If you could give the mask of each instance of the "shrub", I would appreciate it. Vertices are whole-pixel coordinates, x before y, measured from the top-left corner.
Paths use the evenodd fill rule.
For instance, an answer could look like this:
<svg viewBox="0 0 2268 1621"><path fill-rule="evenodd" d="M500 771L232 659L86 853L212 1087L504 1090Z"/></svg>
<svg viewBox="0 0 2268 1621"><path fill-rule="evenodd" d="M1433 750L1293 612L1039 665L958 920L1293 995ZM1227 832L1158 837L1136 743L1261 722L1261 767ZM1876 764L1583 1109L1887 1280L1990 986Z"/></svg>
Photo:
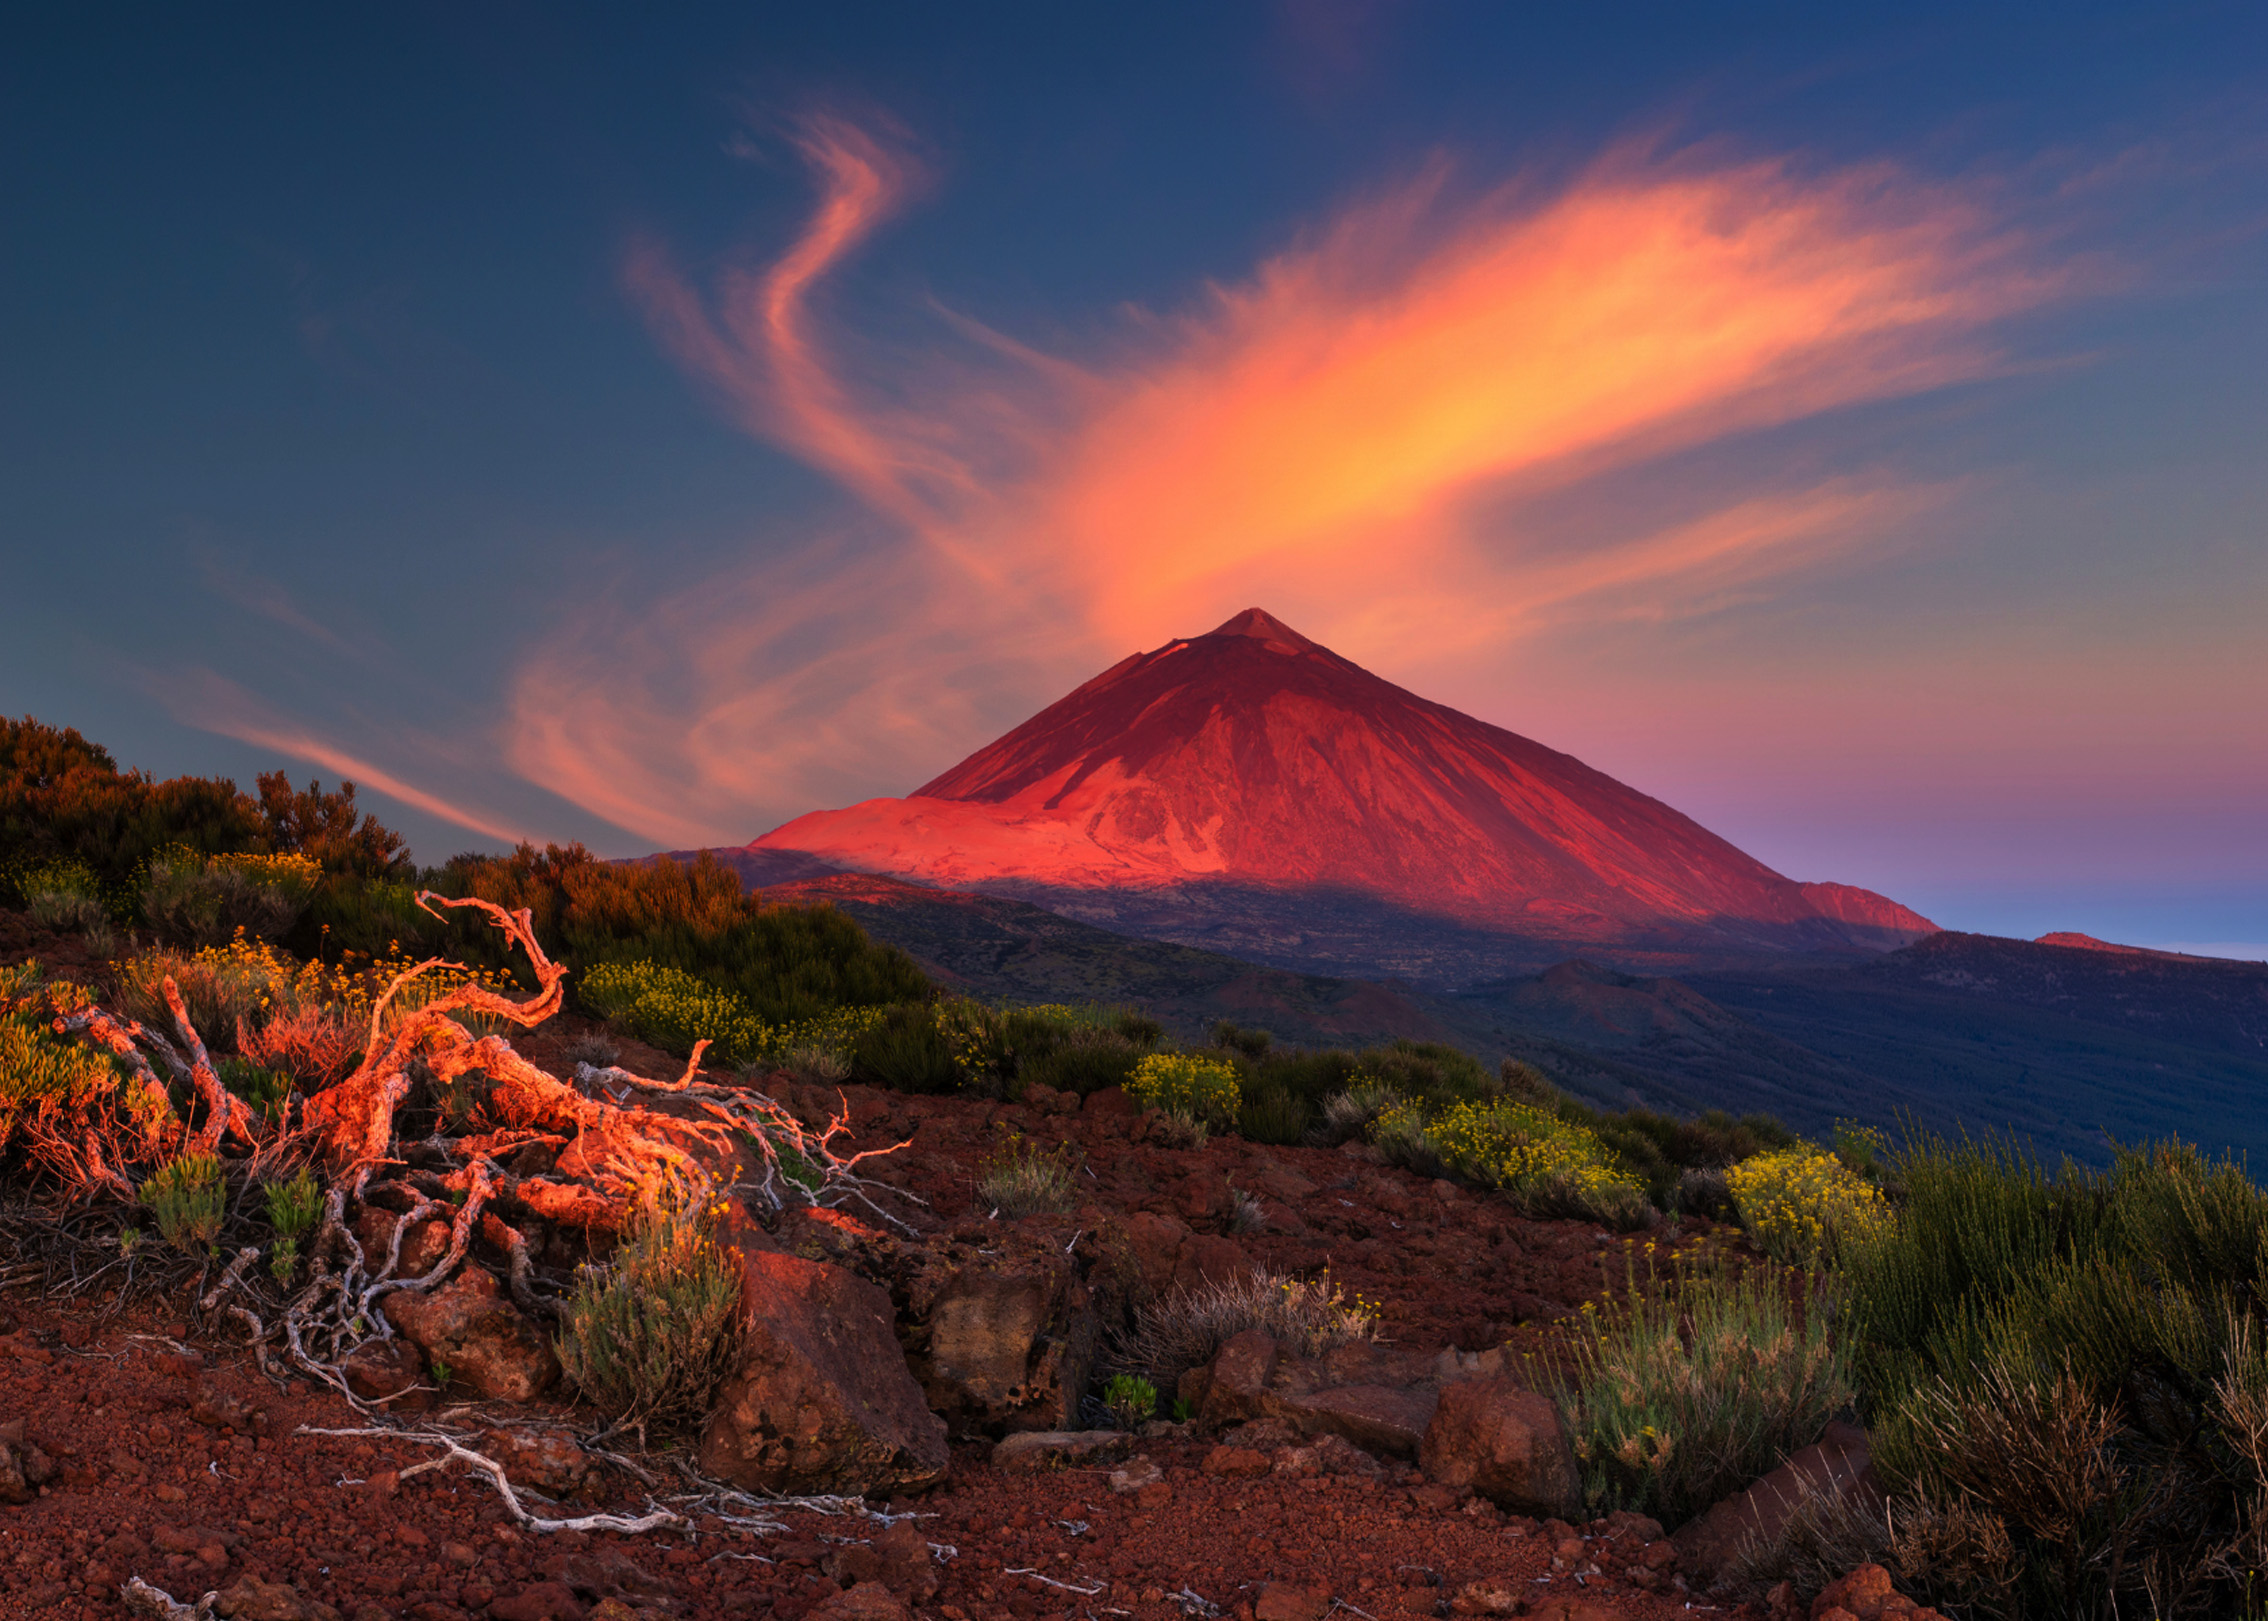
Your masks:
<svg viewBox="0 0 2268 1621"><path fill-rule="evenodd" d="M1731 1167L1724 1175L1744 1225L1761 1250L1786 1265L1814 1272L1836 1265L1843 1255L1883 1231L1891 1219L1890 1207L1878 1189L1833 1154L1804 1144L1754 1156Z"/></svg>
<svg viewBox="0 0 2268 1621"><path fill-rule="evenodd" d="M1240 1088L1236 1070L1226 1063L1186 1054L1153 1054L1140 1060L1125 1089L1139 1104L1171 1114L1181 1114L1210 1126L1233 1125L1240 1108Z"/></svg>
<svg viewBox="0 0 2268 1621"><path fill-rule="evenodd" d="M6 1147L24 1124L74 1112L80 1106L117 1088L122 1078L108 1054L68 1041L52 1033L51 1018L31 993L35 983L20 975L16 984L25 994L19 1000L0 992L0 1148Z"/></svg>
<svg viewBox="0 0 2268 1621"><path fill-rule="evenodd" d="M20 721L0 718L0 862L19 868L72 859L91 867L105 892L130 907L143 867L161 848L178 844L203 853L260 849L267 839L257 805L226 779L183 778L158 783L139 772L121 773L108 753L71 730L51 728L27 716Z"/></svg>
<svg viewBox="0 0 2268 1621"><path fill-rule="evenodd" d="M1237 1129L1240 1135L1253 1142L1288 1145L1303 1141L1310 1119L1309 1109L1303 1101L1280 1087L1268 1086L1244 1101L1237 1118Z"/></svg>
<svg viewBox="0 0 2268 1621"><path fill-rule="evenodd" d="M242 1024L256 1028L275 1005L296 1001L291 973L283 966L245 953L232 957L213 951L189 955L172 951L154 951L136 955L119 965L119 1010L126 1015L162 1032L172 1033L174 1022L162 989L165 978L173 978L191 1021L201 1035L215 1040Z"/></svg>
<svg viewBox="0 0 2268 1621"><path fill-rule="evenodd" d="M1018 1058L1016 1077L1020 1085L1039 1084L1085 1096L1111 1086L1125 1087L1144 1056L1144 1048L1114 1028L1086 1026L1068 1030L1044 1050Z"/></svg>
<svg viewBox="0 0 2268 1621"><path fill-rule="evenodd" d="M451 895L477 895L513 909L529 908L546 951L581 975L599 963L649 963L682 972L739 998L760 1022L774 1027L825 1016L840 1008L929 1001L935 988L905 952L873 941L846 915L831 906L770 905L744 892L738 875L705 852L690 864L667 858L621 863L601 862L582 846L521 847L507 858L459 857L434 876L434 888ZM446 924L458 955L499 966L510 961L495 931L468 917Z"/></svg>
<svg viewBox="0 0 2268 1621"><path fill-rule="evenodd" d="M311 1170L303 1168L289 1181L267 1183L264 1190L268 1220L280 1236L296 1239L311 1231L322 1212L323 1198L322 1190Z"/></svg>
<svg viewBox="0 0 2268 1621"><path fill-rule="evenodd" d="M1232 1021L1222 1020L1214 1024L1210 1033L1210 1041L1213 1046L1256 1060L1263 1058L1270 1050L1273 1043L1272 1033L1266 1030L1244 1030Z"/></svg>
<svg viewBox="0 0 2268 1621"><path fill-rule="evenodd" d="M276 1014L260 1025L236 1024L236 1043L239 1053L253 1064L286 1074L308 1092L322 1090L345 1078L359 1062L367 1033L367 1018L356 1018L339 1002L309 1000Z"/></svg>
<svg viewBox="0 0 2268 1621"><path fill-rule="evenodd" d="M1137 1376L1122 1373L1112 1377L1106 1385L1103 1394L1103 1403L1120 1430L1131 1430L1149 1418L1157 1408L1158 1391L1150 1382Z"/></svg>
<svg viewBox="0 0 2268 1621"><path fill-rule="evenodd" d="M851 1072L860 1079L898 1091L925 1094L950 1092L965 1084L973 1067L963 1059L966 1048L955 1040L967 1029L950 1007L913 1004L884 1009L849 1045Z"/></svg>
<svg viewBox="0 0 2268 1621"><path fill-rule="evenodd" d="M1233 1235L1243 1235L1258 1231L1266 1224L1266 1212L1261 1200L1250 1192L1232 1187L1230 1191L1230 1209L1225 1221L1226 1231Z"/></svg>
<svg viewBox="0 0 2268 1621"><path fill-rule="evenodd" d="M1673 1523L1697 1513L1776 1466L1784 1457L1810 1442L1853 1394L1841 1353L1830 1341L1825 1311L1796 1312L1781 1281L1766 1271L1737 1278L1689 1277L1656 1294L1633 1290L1624 1303L1601 1311L1587 1306L1570 1347L1573 1365L1560 1397L1593 1506L1638 1509Z"/></svg>
<svg viewBox="0 0 2268 1621"><path fill-rule="evenodd" d="M1325 1274L1315 1280L1299 1280L1257 1270L1239 1279L1177 1289L1137 1308L1132 1329L1116 1350L1114 1360L1123 1368L1147 1375L1160 1388L1173 1388L1187 1370L1209 1363L1228 1340L1250 1329L1263 1329L1298 1355L1315 1356L1334 1346L1377 1338L1379 1308L1358 1296L1350 1297Z"/></svg>
<svg viewBox="0 0 2268 1621"><path fill-rule="evenodd" d="M1501 1191L1516 1208L1534 1217L1578 1217L1628 1229L1645 1225L1652 1215L1643 1185L1617 1162L1594 1133L1531 1104L1501 1100L1457 1103L1430 1117L1419 1103L1403 1103L1374 1121L1372 1139L1390 1158L1422 1170L1438 1167L1479 1185Z"/></svg>
<svg viewBox="0 0 2268 1621"><path fill-rule="evenodd" d="M1358 1074L1353 1084L1329 1097L1323 1107L1324 1134L1334 1145L1368 1133L1382 1115L1407 1100L1385 1083Z"/></svg>
<svg viewBox="0 0 2268 1621"><path fill-rule="evenodd" d="M710 1055L719 1063L734 1064L750 1061L766 1051L773 1033L740 997L674 968L642 960L634 963L600 963L581 976L578 995L585 1005L638 1038L676 1054L688 1054L696 1041L710 1041Z"/></svg>
<svg viewBox="0 0 2268 1621"><path fill-rule="evenodd" d="M219 1236L225 1210L226 1183L220 1160L209 1152L191 1150L162 1167L136 1189L139 1201L151 1210L163 1238L178 1249L193 1250L210 1247Z"/></svg>
<svg viewBox="0 0 2268 1621"><path fill-rule="evenodd" d="M704 1211L660 1204L638 1215L608 1265L583 1267L564 1309L558 1350L562 1366L575 1386L614 1422L643 1428L689 1426L706 1416L718 1386L737 1369L741 1347L741 1275L737 1255L716 1241Z"/></svg>
<svg viewBox="0 0 2268 1621"><path fill-rule="evenodd" d="M16 884L33 921L45 928L83 932L107 931L110 916L94 871L80 860L45 863L22 873Z"/></svg>
<svg viewBox="0 0 2268 1621"><path fill-rule="evenodd" d="M1019 1134L1011 1134L1007 1141L981 1162L976 1184L980 1203L1010 1220L1036 1213L1062 1213L1073 1206L1073 1149L1068 1139L1053 1150L1045 1150Z"/></svg>
<svg viewBox="0 0 2268 1621"><path fill-rule="evenodd" d="M2268 1268L2268 1198L2238 1167L2175 1144L2122 1152L2108 1174L2065 1165L2055 1177L2008 1144L1922 1140L1889 1157L1887 1169L1906 1201L1886 1230L1846 1254L1842 1276L1853 1365L1875 1439L1875 1466L1905 1501L1924 1507L1923 1525L1893 1547L1894 1557L1939 1604L2075 1614L2235 1612L2268 1555L2258 1505L2268 1493L2268 1358L2261 1354L2257 1305Z"/></svg>
<svg viewBox="0 0 2268 1621"><path fill-rule="evenodd" d="M213 946L241 934L272 941L289 931L307 905L322 874L318 863L301 855L226 854L208 857L173 847L151 861L142 894L143 913L153 928L168 938L195 946Z"/></svg>

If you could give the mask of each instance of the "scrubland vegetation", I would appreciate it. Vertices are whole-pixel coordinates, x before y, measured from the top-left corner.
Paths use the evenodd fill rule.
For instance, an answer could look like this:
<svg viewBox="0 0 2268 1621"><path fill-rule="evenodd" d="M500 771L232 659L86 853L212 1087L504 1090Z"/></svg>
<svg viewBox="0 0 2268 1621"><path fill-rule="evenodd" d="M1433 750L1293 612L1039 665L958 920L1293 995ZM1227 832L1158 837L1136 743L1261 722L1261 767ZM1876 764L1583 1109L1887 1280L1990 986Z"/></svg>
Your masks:
<svg viewBox="0 0 2268 1621"><path fill-rule="evenodd" d="M33 963L0 970L0 1155L19 1190L118 1206L120 1255L148 1250L137 1210L168 1251L204 1266L233 1223L268 1235L274 1277L289 1286L324 1195L305 1159L220 1156L209 1097L88 1034L96 1000L153 1029L178 1029L174 1006L210 1047L223 1090L277 1129L442 997L524 991L530 958L484 922L420 909L419 889L526 911L572 1006L664 1051L750 1072L996 1098L1122 1088L1171 1140L1367 1146L1376 1159L1473 1187L1512 1212L1653 1234L1650 1270L1570 1328L1561 1359L1532 1373L1558 1392L1593 1505L1684 1519L1772 1467L1841 1415L1869 1426L1887 1510L1808 1501L1783 1536L1742 1554L1750 1576L1818 1581L1869 1558L1957 1617L2236 1614L2268 1602L2268 1200L2243 1170L2179 1145L2135 1146L2105 1172L2037 1164L2017 1144L1845 1132L1832 1144L1803 1143L1769 1118L1597 1111L1564 1095L1536 1068L1409 1040L1360 1052L1291 1050L1231 1024L1184 1044L1135 1010L1098 1006L999 1007L951 996L832 908L764 905L715 862L612 864L558 846L413 868L399 838L355 810L352 794L262 777L256 797L215 779L150 782L76 736L27 722L0 722L0 902L86 940L104 983L52 978ZM585 1396L621 1425L667 1427L697 1418L732 1362L739 1279L697 1199L650 1200L606 1265L585 1271L562 1310L561 1359ZM1256 1326L1308 1354L1377 1333L1378 1309L1321 1279L1256 1275L1137 1305L1109 1400L1131 1420L1235 1334ZM1067 1148L1011 1138L981 1170L978 1194L1004 1220L1071 1208L1075 1165ZM479 1117L483 1076L414 1068L402 1133ZM1746 1261L1687 1243L1693 1216L1738 1223L1751 1243ZM455 1011L469 1036L509 1023L476 997ZM788 1179L816 1172L758 1131ZM581 1055L603 1069L615 1054L599 1040Z"/></svg>

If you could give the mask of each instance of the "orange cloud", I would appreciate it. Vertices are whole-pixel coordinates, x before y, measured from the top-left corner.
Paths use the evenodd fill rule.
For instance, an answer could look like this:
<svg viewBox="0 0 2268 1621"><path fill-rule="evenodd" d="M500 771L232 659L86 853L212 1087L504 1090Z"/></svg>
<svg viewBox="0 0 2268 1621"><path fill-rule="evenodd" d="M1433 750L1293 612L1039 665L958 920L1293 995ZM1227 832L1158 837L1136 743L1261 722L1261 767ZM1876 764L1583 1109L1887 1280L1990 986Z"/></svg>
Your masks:
<svg viewBox="0 0 2268 1621"><path fill-rule="evenodd" d="M524 670L512 755L525 774L635 830L679 842L742 839L781 816L864 793L895 792L982 740L992 697L1016 687L1026 708L1056 695L1059 676L1203 627L1256 600L1352 656L1395 668L1518 634L1545 618L1668 616L1814 568L1927 498L1889 478L1794 481L1777 469L1640 533L1610 521L1589 544L1543 546L1520 515L1523 498L1711 441L1991 371L1990 323L2057 294L2061 282L1971 197L1881 168L1814 174L1782 162L1620 151L1552 191L1519 184L1460 201L1444 165L1365 203L1174 317L1136 319L1084 357L1044 356L959 318L934 353L847 366L818 335L811 293L907 194L913 167L868 132L821 119L798 137L821 193L804 235L766 269L729 272L706 297L649 244L632 253L627 280L665 346L758 433L827 472L901 538L832 571L819 550L793 563L794 586L774 592L775 565L670 600L668 646L637 625L598 626ZM573 726L544 718L539 692L589 695ZM855 600L855 629L815 637L790 603L834 621Z"/></svg>

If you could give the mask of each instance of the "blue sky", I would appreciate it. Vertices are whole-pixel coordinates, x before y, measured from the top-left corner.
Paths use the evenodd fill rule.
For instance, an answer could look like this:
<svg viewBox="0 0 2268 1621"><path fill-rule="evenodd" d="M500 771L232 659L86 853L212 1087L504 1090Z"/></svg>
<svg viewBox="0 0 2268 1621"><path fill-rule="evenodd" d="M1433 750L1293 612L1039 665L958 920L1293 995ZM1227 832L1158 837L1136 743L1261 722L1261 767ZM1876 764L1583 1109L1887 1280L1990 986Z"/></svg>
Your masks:
<svg viewBox="0 0 2268 1621"><path fill-rule="evenodd" d="M153 772L349 774L426 859L515 837L580 838L609 853L751 837L804 810L909 789L1124 652L1206 628L1252 601L1404 685L1575 753L1678 806L1793 876L1868 883L1954 926L2268 952L2268 458L2264 14L2247 7L1311 6L393 9L375 16L119 9L11 19L1 52L0 537L9 583L0 706L78 727Z"/></svg>

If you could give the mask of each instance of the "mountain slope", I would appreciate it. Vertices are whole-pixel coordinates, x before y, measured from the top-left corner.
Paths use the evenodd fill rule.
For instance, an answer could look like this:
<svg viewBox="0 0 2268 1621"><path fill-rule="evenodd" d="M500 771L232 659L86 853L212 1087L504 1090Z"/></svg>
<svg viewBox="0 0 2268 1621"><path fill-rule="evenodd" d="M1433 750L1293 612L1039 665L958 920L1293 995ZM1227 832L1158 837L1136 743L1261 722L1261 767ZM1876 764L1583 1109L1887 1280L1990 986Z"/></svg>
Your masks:
<svg viewBox="0 0 2268 1621"><path fill-rule="evenodd" d="M1208 634L1130 657L910 795L801 817L751 843L750 854L799 855L842 869L1023 896L1057 911L1137 932L1252 952L1278 944L1266 959L1346 970L1408 971L1392 959L1393 941L1430 921L1485 936L1440 978L1460 979L1498 959L1496 970L1585 947L1658 958L1887 950L1932 930L1926 918L1852 886L1791 882L1671 808L1563 754L1395 687L1253 608ZM1376 938L1379 955L1300 954L1307 917ZM1259 922L1261 939L1235 938L1243 921Z"/></svg>

